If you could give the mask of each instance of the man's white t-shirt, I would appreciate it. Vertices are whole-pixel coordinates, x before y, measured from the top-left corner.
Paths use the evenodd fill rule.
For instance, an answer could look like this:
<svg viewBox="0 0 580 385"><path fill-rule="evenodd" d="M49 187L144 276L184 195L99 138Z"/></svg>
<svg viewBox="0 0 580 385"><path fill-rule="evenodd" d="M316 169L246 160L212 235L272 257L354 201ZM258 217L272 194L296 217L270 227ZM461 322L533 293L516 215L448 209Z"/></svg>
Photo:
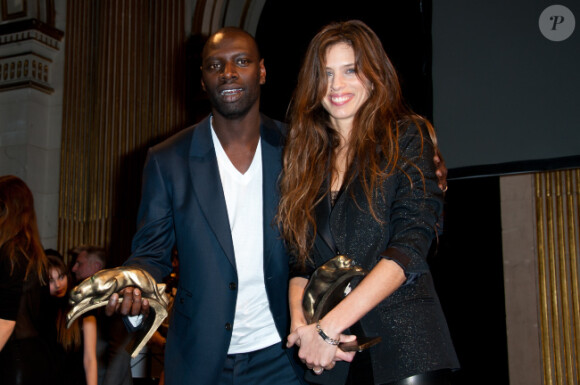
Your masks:
<svg viewBox="0 0 580 385"><path fill-rule="evenodd" d="M270 308L265 287L264 275L263 218L261 141L259 142L252 162L248 170L243 174L238 171L227 156L212 126L212 136L217 158L221 180L224 192L234 249L237 275L238 275L237 298L233 328L228 354L244 353L258 350L273 345L281 340L276 328Z"/></svg>

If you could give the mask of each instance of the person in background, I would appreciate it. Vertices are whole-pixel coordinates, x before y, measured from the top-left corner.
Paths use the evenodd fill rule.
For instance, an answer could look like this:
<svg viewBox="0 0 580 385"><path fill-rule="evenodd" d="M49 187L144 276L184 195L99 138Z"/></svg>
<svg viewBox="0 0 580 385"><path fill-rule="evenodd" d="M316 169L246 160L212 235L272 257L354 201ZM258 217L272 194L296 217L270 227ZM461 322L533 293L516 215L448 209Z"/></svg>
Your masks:
<svg viewBox="0 0 580 385"><path fill-rule="evenodd" d="M99 271L105 268L107 260L106 250L102 247L90 245L81 245L70 250L69 253L73 259L74 262L71 268L72 273L75 275L77 285L85 279Z"/></svg>
<svg viewBox="0 0 580 385"><path fill-rule="evenodd" d="M14 175L0 176L0 381L4 384L19 385L54 384L54 375L49 344L51 320L46 318L48 313L47 304L50 297L49 292L47 272L47 260L40 241L32 193L24 181Z"/></svg>
<svg viewBox="0 0 580 385"><path fill-rule="evenodd" d="M72 277L62 259L53 255L48 255L48 265L50 293L53 298L53 304L56 333L55 339L56 343L55 349L61 359L59 363L58 379L61 385L97 385L98 381L97 360L96 348L97 344L97 322L94 315L88 315L74 321L70 328L66 327L66 315L70 309L68 301L70 291L72 287Z"/></svg>
<svg viewBox="0 0 580 385"><path fill-rule="evenodd" d="M276 228L271 225L278 201L276 181L280 171L283 139L283 125L259 113L260 87L266 80L266 70L254 37L240 29L227 26L210 36L202 52L202 85L211 103L211 115L150 149L143 173L143 189L138 218L139 227L133 239L132 255L125 265L143 267L159 282L171 272L173 246L179 254L179 283L168 332L165 353L165 383L169 385L186 384L251 384L287 385L300 383L291 351L282 342L288 331L288 304L287 300L288 258ZM147 300L140 300L140 290L123 291L124 299L119 309L115 293L109 303L109 312L136 315L147 310Z"/></svg>
<svg viewBox="0 0 580 385"><path fill-rule="evenodd" d="M351 384L446 384L452 370L459 366L451 339L426 260L432 241L437 237L437 224L442 211L444 186L438 187L434 158L437 150L434 130L426 119L413 113L404 105L396 72L375 33L362 21L349 21L327 25L310 41L289 111L290 120L284 154L278 217L282 234L292 254L292 277L289 289L291 324L288 346L299 345L299 356L310 370L308 380L314 383ZM338 254L346 255L370 272L347 296L316 323L307 324L302 307L303 294L310 273ZM337 361L342 353L337 343L353 340L351 333L382 337L382 342L356 355L351 364Z"/></svg>
<svg viewBox="0 0 580 385"><path fill-rule="evenodd" d="M69 301L67 295L73 284L73 281L70 273L66 267L62 255L56 251L51 249L45 249L45 254L47 258L48 265L49 287L51 297Z"/></svg>
<svg viewBox="0 0 580 385"><path fill-rule="evenodd" d="M130 341L131 336L126 329L121 316L117 315L110 317L105 316L103 309L97 309L92 313L97 319L97 347L98 369L98 385L131 385L133 381L131 371L131 357L125 348ZM107 252L105 248L94 245L80 245L68 251L74 261L71 270L75 275L77 284L106 267L107 261Z"/></svg>

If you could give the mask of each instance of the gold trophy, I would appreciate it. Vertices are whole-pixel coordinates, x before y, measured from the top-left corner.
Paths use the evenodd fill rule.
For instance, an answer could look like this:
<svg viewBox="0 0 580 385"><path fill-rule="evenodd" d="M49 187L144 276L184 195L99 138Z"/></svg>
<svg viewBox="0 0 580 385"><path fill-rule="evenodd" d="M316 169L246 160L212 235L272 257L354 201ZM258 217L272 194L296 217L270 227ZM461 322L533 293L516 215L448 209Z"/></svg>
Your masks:
<svg viewBox="0 0 580 385"><path fill-rule="evenodd" d="M67 328L79 317L87 312L100 307L106 306L111 295L127 287L135 287L141 290L142 298L147 298L152 312L144 320L144 326L137 332L127 348L132 358L136 357L164 320L168 314L167 310L168 302L165 292L166 284L157 284L153 277L142 268L126 266L109 269L104 269L85 279L71 291L69 303L73 306L67 315ZM123 302L123 297L119 296L119 303Z"/></svg>
<svg viewBox="0 0 580 385"><path fill-rule="evenodd" d="M305 289L303 299L303 309L307 324L316 323L338 304L352 289L351 285L355 279L361 279L369 272L365 269L355 265L353 260L343 255L338 255L316 269L312 275ZM373 337L357 336L356 341L344 343L339 343L338 346L342 351L361 351L370 347L380 342L382 337Z"/></svg>

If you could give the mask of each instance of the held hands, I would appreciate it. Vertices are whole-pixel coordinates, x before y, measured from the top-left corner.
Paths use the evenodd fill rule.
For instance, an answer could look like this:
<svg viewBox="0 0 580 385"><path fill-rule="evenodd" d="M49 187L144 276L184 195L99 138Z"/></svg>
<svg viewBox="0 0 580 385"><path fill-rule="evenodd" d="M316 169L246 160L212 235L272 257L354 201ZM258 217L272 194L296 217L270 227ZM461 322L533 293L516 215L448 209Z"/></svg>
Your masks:
<svg viewBox="0 0 580 385"><path fill-rule="evenodd" d="M321 375L324 369L329 370L335 366L336 361L345 361L350 362L354 357L355 352L344 352L339 349L337 345L333 345L327 342L320 336L315 324L307 325L304 323L299 326L293 327L292 332L288 337L287 348L295 345L299 346L298 355L303 363L316 374ZM340 334L338 339L342 342L348 342L356 340L356 335L350 335Z"/></svg>
<svg viewBox="0 0 580 385"><path fill-rule="evenodd" d="M149 301L141 297L141 292L138 288L132 287L127 287L116 293L112 294L105 308L106 315L110 316L115 313L119 313L125 316L135 316L141 314L147 316L149 312ZM122 301L118 301L121 296Z"/></svg>

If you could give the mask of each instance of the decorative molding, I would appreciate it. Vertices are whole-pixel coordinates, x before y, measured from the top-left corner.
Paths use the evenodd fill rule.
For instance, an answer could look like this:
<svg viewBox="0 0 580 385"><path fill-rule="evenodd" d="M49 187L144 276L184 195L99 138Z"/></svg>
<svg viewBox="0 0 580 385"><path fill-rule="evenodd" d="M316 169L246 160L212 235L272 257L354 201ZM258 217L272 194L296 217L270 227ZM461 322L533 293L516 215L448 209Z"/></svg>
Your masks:
<svg viewBox="0 0 580 385"><path fill-rule="evenodd" d="M0 24L0 44L4 44L20 40L14 38L6 39L5 36L18 35L24 32L36 31L41 33L41 35L32 35L31 38L35 38L39 41L48 45L58 50L58 44L62 39L65 33L37 19L26 19L3 24Z"/></svg>
<svg viewBox="0 0 580 385"><path fill-rule="evenodd" d="M37 20L27 20L0 25L0 92L20 88L32 88L50 94L54 91L51 82L51 67L55 56L60 50L60 43L63 33Z"/></svg>
<svg viewBox="0 0 580 385"><path fill-rule="evenodd" d="M17 43L31 41L35 41L42 44L55 50L60 50L59 40L56 39L51 36L47 35L40 31L36 30L25 30L27 31L16 32L5 35L0 35L0 46L12 43Z"/></svg>
<svg viewBox="0 0 580 385"><path fill-rule="evenodd" d="M50 84L49 79L49 70L52 60L34 53L30 52L21 55L6 57L0 57L0 91L4 91L17 88L33 88L48 93L52 93L53 89Z"/></svg>

